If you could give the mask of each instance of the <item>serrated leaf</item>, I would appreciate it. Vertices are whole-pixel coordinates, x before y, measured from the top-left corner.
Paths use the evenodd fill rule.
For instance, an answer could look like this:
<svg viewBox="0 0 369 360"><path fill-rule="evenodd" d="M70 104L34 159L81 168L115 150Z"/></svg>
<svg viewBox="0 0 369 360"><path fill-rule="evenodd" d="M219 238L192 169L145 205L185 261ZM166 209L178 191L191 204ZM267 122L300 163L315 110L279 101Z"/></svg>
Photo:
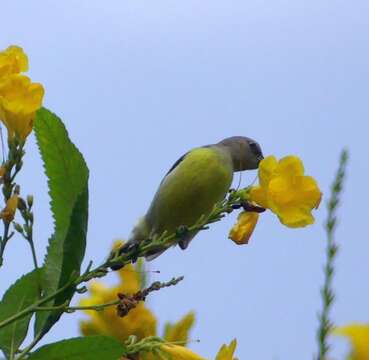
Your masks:
<svg viewBox="0 0 369 360"><path fill-rule="evenodd" d="M40 271L34 270L17 280L5 293L0 303L0 321L7 319L28 307L38 300L40 295ZM0 329L0 347L6 356L11 358L19 348L26 337L30 320L33 314L32 313Z"/></svg>
<svg viewBox="0 0 369 360"><path fill-rule="evenodd" d="M103 360L119 360L124 353L124 345L113 338L104 336L89 336L87 337L79 337L65 340L43 346L34 352L27 360Z"/></svg>
<svg viewBox="0 0 369 360"><path fill-rule="evenodd" d="M88 216L88 169L82 155L70 139L63 123L56 115L43 108L38 111L34 126L35 135L48 180L51 210L54 218L54 234L50 239L44 263L42 277L43 295L48 296L67 283L73 274L78 275L85 251ZM59 318L62 313L55 311L53 312L40 312L36 314L35 334L46 333ZM70 301L74 290L60 293L57 298L44 305L49 306L56 306Z"/></svg>

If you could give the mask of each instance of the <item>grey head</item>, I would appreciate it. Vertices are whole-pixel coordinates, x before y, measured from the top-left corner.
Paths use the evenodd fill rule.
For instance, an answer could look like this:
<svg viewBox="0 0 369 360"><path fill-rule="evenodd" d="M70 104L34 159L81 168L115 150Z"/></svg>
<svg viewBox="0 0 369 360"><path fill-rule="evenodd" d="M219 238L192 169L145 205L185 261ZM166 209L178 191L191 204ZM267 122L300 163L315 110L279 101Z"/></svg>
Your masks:
<svg viewBox="0 0 369 360"><path fill-rule="evenodd" d="M233 164L234 172L239 171L257 169L260 161L264 158L262 152L260 145L254 140L250 138L241 136L235 136L224 139L217 144L217 146L223 146L227 148L231 155Z"/></svg>

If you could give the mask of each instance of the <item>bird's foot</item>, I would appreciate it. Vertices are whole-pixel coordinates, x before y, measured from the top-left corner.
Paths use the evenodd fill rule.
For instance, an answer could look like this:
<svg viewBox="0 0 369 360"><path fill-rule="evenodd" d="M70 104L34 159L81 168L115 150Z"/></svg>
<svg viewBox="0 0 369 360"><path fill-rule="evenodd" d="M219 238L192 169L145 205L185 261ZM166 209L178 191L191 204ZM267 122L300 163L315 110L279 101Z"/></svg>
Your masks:
<svg viewBox="0 0 369 360"><path fill-rule="evenodd" d="M266 211L266 209L257 205L255 205L247 201L242 201L240 205L244 210L244 211L248 212L252 212L261 213Z"/></svg>
<svg viewBox="0 0 369 360"><path fill-rule="evenodd" d="M188 247L189 243L188 237L189 231L188 227L183 225L182 225L178 227L176 231L176 237L178 240L178 244L181 249L184 250Z"/></svg>

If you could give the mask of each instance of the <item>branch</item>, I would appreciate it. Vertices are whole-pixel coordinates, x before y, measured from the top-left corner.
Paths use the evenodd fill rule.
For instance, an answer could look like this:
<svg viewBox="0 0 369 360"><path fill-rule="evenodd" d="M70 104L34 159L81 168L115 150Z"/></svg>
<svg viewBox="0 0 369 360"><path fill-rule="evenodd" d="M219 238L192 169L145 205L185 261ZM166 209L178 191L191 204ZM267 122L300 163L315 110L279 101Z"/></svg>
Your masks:
<svg viewBox="0 0 369 360"><path fill-rule="evenodd" d="M110 271L111 267L118 265L123 266L136 261L138 257L143 257L151 253L152 251L165 250L176 243L183 236L183 232L192 231L199 231L208 229L210 224L220 221L226 215L243 206L247 211L247 189L236 191L231 189L227 198L215 205L211 213L207 216L203 216L193 225L189 227L179 227L175 233L169 235L165 233L158 237L141 242L137 247L122 254L114 253L101 265L91 270L92 262L90 262L85 272L79 276L73 278L55 292L46 297L41 299L18 313L0 322L0 329L5 326L24 317L25 316L36 311L57 310L65 309L70 312L77 310L84 310L79 307L68 307L66 303L56 307L42 307L42 305L53 299L61 293L70 289L76 289L78 285L89 281L94 278L104 277ZM164 287L174 285L169 282ZM116 305L119 303L111 304L106 304L108 306ZM103 304L97 306L99 310ZM154 291L155 289L149 290Z"/></svg>
<svg viewBox="0 0 369 360"><path fill-rule="evenodd" d="M49 307L45 307L39 306L34 308L34 311L56 311L54 310L62 311L68 313L72 313L79 310L90 310L101 311L108 307L117 306L117 312L120 317L126 316L129 312L131 310L137 306L140 301L145 301L146 297L153 291L157 291L163 288L177 285L181 281L185 278L182 275L181 277L175 278L167 282L155 282L148 287L135 293L136 294L130 295L119 293L117 295L118 299L113 301L102 304L91 305L87 306L70 306L66 303L59 306Z"/></svg>

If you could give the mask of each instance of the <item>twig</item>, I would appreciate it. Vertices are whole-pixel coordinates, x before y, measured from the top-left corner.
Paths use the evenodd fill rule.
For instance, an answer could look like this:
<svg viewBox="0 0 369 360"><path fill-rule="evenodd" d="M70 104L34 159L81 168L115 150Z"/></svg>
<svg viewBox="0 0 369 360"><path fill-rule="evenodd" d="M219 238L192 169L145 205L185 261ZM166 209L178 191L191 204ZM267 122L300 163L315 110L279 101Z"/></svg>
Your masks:
<svg viewBox="0 0 369 360"><path fill-rule="evenodd" d="M149 241L140 243L137 249L133 249L121 255L114 254L110 257L102 264L94 269L91 269L92 263L90 262L85 272L79 276L70 280L66 284L50 295L37 301L33 304L14 315L0 322L0 329L5 326L26 316L36 311L57 310L61 310L67 306L67 304L62 304L55 307L42 307L42 305L53 299L65 290L73 288L94 278L102 277L106 275L111 267L118 264L123 266L136 261L138 257L142 257L155 250L156 251L159 249L164 250L176 243L178 236L178 232L169 235L165 233L160 236ZM187 229L187 231L198 231L207 229L209 224L219 221L228 213L231 213L241 203L245 200L245 189L238 191L231 191L226 199L215 205L211 213L207 217L202 216L195 224ZM69 307L69 311L80 310L80 307L77 308Z"/></svg>
<svg viewBox="0 0 369 360"><path fill-rule="evenodd" d="M68 306L68 302L58 306L39 306L33 309L36 311L62 311L68 313L72 313L78 310L90 310L101 311L108 307L117 306L118 315L122 317L127 315L130 310L137 306L140 301L144 301L147 296L151 292L159 290L166 287L173 286L177 284L185 278L182 275L181 277L175 278L167 282L155 282L147 288L139 291L132 295L128 295L120 293L117 294L118 299L106 303L86 306Z"/></svg>
<svg viewBox="0 0 369 360"><path fill-rule="evenodd" d="M27 347L22 350L17 358L17 360L20 360L28 356L29 352L37 345L42 338L44 334L42 333L43 332L39 333Z"/></svg>
<svg viewBox="0 0 369 360"><path fill-rule="evenodd" d="M136 307L140 301L145 301L146 297L153 291L157 291L163 288L177 285L181 281L185 278L182 276L177 278L174 278L168 282L163 283L158 281L153 283L152 285L145 289L139 291L133 295L129 295L118 293L119 301L117 308L117 312L120 317L123 317L127 315L129 311Z"/></svg>

